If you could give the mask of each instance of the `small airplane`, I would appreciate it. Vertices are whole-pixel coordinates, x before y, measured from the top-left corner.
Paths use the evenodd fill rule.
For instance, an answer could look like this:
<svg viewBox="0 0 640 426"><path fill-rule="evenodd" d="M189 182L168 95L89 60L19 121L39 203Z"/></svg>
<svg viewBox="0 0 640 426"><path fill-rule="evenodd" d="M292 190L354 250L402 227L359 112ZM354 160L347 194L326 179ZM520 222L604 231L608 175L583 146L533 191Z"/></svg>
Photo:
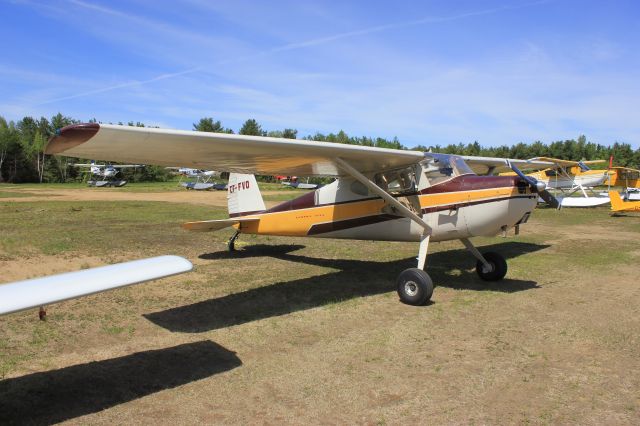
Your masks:
<svg viewBox="0 0 640 426"><path fill-rule="evenodd" d="M289 179L282 179L281 184L285 186L289 186L298 189L318 189L319 185L317 184L309 183L309 177L306 182L301 182L297 176L293 176Z"/></svg>
<svg viewBox="0 0 640 426"><path fill-rule="evenodd" d="M0 285L0 316L32 308L39 307L39 316L42 321L46 316L45 306L50 304L93 294L183 273L192 270L193 266L188 260L178 256L161 256L157 257L115 264L45 277L15 282Z"/></svg>
<svg viewBox="0 0 640 426"><path fill-rule="evenodd" d="M640 212L640 201L624 201L621 196L617 191L609 191L609 195L611 202L611 209L614 213L631 212Z"/></svg>
<svg viewBox="0 0 640 426"><path fill-rule="evenodd" d="M557 197L562 207L591 207L608 204L610 200L605 196L600 196L593 191L593 187L603 185L608 177L608 172L606 169L602 170L592 170L588 165L593 164L602 163L606 160L574 161L545 157L537 157L530 159L533 161L543 161L553 163L552 167L528 173L526 175L545 183L547 188L560 190L562 197ZM582 197L572 197L572 195L580 190Z"/></svg>
<svg viewBox="0 0 640 426"><path fill-rule="evenodd" d="M416 268L409 268L399 274L395 286L402 302L419 306L430 300L435 286L425 270L429 242L459 240L477 260L476 272L483 281L499 281L507 274L507 262L496 252L481 253L469 239L474 236L495 235L526 223L536 206L539 195L555 208L559 202L547 191L545 183L522 173L518 166L543 168L552 167L553 162L458 156L425 152L268 137L146 128L90 123L71 125L58 130L46 146L46 153L82 157L90 156L107 161L129 161L167 166L177 163L192 164L196 167L230 172L228 187L229 219L191 222L182 225L187 229L197 231L213 231L229 227L237 229L228 244L231 251L240 233L346 239L419 242ZM335 177L335 182L266 210L254 174ZM497 170L513 170L515 176L477 176L469 166L480 165Z"/></svg>
<svg viewBox="0 0 640 426"><path fill-rule="evenodd" d="M187 189L198 190L208 190L212 189L221 190L226 190L226 185L209 181L214 177L219 177L220 173L216 171L181 167L167 167L167 169L175 170L179 174L181 175L180 185ZM194 178L196 181L182 182L182 177Z"/></svg>
<svg viewBox="0 0 640 426"><path fill-rule="evenodd" d="M607 183L608 187L615 186L625 188L625 200L630 201L628 200L636 201L640 200L640 170L624 167L610 167Z"/></svg>
<svg viewBox="0 0 640 426"><path fill-rule="evenodd" d="M94 176L96 176L98 179L87 181L90 186L102 187L109 186L121 187L127 184L127 180L117 180L116 177L120 173L120 169L129 168L135 168L144 167L141 165L125 165L97 164L92 160L90 164L82 163L70 164L74 167L88 168L87 172Z"/></svg>

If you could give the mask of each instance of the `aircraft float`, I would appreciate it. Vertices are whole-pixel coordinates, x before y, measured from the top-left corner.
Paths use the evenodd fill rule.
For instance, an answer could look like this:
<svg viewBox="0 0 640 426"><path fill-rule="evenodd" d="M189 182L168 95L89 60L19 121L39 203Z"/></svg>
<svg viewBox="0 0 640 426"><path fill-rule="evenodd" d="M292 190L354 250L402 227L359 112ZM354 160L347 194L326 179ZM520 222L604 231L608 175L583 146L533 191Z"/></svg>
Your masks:
<svg viewBox="0 0 640 426"><path fill-rule="evenodd" d="M200 169L211 169L230 172L228 187L229 219L192 222L183 225L187 230L213 231L231 226L237 230L229 242L230 250L241 233L254 234L368 240L420 242L416 268L405 269L398 276L396 286L401 301L413 305L423 305L431 298L434 286L425 269L429 242L459 240L477 260L476 272L483 281L499 281L507 272L506 260L496 252L481 253L470 241L470 237L499 234L527 222L540 196L553 206L558 208L558 201L547 191L545 183L522 173L518 166L545 168L553 166L551 162L480 157L466 157L407 150L398 150L303 140L111 125L91 123L71 125L58 130L46 146L46 153L113 161L171 166L177 163ZM335 177L334 182L300 197L266 209L253 174ZM469 166L483 166L494 170L511 169L515 176L477 176Z"/></svg>

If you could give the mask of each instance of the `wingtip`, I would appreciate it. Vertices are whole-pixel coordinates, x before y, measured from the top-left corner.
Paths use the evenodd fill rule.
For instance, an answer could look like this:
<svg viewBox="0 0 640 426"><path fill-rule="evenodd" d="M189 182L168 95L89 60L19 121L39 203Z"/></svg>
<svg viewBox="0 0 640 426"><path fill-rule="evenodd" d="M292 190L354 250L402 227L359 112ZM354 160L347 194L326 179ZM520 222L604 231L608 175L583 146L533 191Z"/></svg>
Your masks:
<svg viewBox="0 0 640 426"><path fill-rule="evenodd" d="M100 127L99 123L83 123L81 124L75 124L64 127L55 131L55 135L49 139L45 152L47 154L57 154L63 152L83 143L90 139L99 131Z"/></svg>

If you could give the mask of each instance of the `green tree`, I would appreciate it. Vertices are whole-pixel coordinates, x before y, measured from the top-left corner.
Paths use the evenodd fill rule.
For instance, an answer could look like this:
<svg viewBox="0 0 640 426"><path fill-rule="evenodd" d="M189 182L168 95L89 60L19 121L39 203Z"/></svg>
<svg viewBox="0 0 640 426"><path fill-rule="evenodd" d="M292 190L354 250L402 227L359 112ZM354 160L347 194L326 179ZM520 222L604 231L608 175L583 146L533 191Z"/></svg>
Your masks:
<svg viewBox="0 0 640 426"><path fill-rule="evenodd" d="M255 119L247 119L240 130L239 134L244 135L262 136L266 136L267 133L260 126Z"/></svg>
<svg viewBox="0 0 640 426"><path fill-rule="evenodd" d="M219 133L226 133L230 134L234 133L232 129L226 128L223 127L221 121L215 121L210 117L205 117L200 119L198 123L193 123L193 130L197 131Z"/></svg>

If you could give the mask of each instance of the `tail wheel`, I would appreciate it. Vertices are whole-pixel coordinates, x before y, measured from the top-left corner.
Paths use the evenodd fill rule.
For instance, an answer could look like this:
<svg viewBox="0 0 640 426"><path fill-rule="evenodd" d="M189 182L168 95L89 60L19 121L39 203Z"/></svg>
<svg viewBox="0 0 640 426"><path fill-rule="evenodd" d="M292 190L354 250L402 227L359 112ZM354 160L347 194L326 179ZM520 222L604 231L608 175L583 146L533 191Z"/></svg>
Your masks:
<svg viewBox="0 0 640 426"><path fill-rule="evenodd" d="M397 291L401 301L406 304L418 306L427 303L431 298L434 288L432 280L424 270L416 268L405 269L398 277L397 282Z"/></svg>
<svg viewBox="0 0 640 426"><path fill-rule="evenodd" d="M487 270L482 262L478 260L476 267L476 272L481 279L487 281L498 281L504 278L507 272L507 264L503 256L495 252L487 252L482 255L491 266L490 270Z"/></svg>

